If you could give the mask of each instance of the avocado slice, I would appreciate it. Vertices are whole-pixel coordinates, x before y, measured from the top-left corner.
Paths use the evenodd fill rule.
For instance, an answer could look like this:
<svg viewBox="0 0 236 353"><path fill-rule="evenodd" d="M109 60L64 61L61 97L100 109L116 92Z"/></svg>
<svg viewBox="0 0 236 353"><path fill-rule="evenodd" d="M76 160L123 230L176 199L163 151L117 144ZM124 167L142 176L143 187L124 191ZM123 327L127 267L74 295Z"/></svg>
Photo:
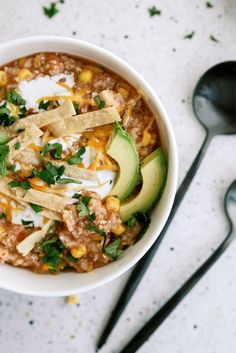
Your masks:
<svg viewBox="0 0 236 353"><path fill-rule="evenodd" d="M113 188L110 193L110 195L115 195L122 201L127 199L134 189L137 183L139 176L139 157L136 148L132 139L130 135L120 126L118 122L115 122L113 132L106 146L106 153L114 159L118 163L119 167L119 172L117 177Z"/></svg>
<svg viewBox="0 0 236 353"><path fill-rule="evenodd" d="M167 172L166 162L161 148L158 148L145 158L141 166L141 171L143 183L140 192L134 197L121 204L120 210L120 214L122 221L127 221L134 214L138 212L146 213L155 203L158 199L165 185L166 178Z"/></svg>

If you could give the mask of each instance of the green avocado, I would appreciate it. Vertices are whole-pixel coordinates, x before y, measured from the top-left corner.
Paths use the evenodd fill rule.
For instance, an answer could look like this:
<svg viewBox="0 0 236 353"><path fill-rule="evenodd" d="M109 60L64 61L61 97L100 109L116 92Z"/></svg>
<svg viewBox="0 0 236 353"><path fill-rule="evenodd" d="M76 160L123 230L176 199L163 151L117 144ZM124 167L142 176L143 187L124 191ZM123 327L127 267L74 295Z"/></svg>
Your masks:
<svg viewBox="0 0 236 353"><path fill-rule="evenodd" d="M134 189L137 183L139 176L139 159L137 151L133 141L130 135L126 131L122 129L118 122L115 122L113 132L106 146L106 153L114 159L118 163L119 167L119 172L117 177L113 188L110 193L110 195L115 195L122 201L127 199Z"/></svg>
<svg viewBox="0 0 236 353"><path fill-rule="evenodd" d="M166 162L161 148L158 148L145 158L141 166L142 182L142 186L140 192L134 197L122 203L120 209L120 215L123 222L127 221L133 215L138 212L146 213L155 203L158 199L165 185L167 172Z"/></svg>

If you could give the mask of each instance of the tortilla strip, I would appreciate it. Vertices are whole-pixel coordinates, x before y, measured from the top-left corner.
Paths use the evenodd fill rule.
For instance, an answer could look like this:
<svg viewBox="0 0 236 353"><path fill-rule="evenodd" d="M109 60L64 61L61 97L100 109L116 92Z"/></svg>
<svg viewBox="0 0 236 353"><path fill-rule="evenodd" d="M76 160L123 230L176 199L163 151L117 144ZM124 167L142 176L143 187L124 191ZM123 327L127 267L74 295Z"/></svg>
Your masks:
<svg viewBox="0 0 236 353"><path fill-rule="evenodd" d="M29 164L33 166L39 166L41 165L41 161L39 153L30 148L26 148L23 152L19 153L14 159L14 160L22 163Z"/></svg>
<svg viewBox="0 0 236 353"><path fill-rule="evenodd" d="M81 132L87 129L93 128L99 126L110 124L117 120L117 121L121 120L119 114L114 107L110 107L74 116L69 119L63 120L59 122L51 123L47 127L52 133L55 137L64 136L74 133Z"/></svg>
<svg viewBox="0 0 236 353"><path fill-rule="evenodd" d="M95 180L95 181L98 180L97 174L95 171L83 168L80 168L74 165L70 165L66 162L60 161L51 160L53 159L44 158L44 160L47 164L49 162L57 168L63 165L65 168L65 170L64 174L69 177L76 179Z"/></svg>
<svg viewBox="0 0 236 353"><path fill-rule="evenodd" d="M9 139L11 139L15 137L18 133L17 131L20 129L25 129L29 127L30 126L34 125L40 128L48 124L48 123L52 123L57 121L66 119L70 117L76 113L73 104L71 100L66 100L64 104L55 109L43 112L40 112L36 114L30 115L24 118L18 120L12 125L8 127L1 127L0 129L0 133L3 132L7 133Z"/></svg>
<svg viewBox="0 0 236 353"><path fill-rule="evenodd" d="M11 140L8 144L10 152L9 153L8 160L11 161L20 153L33 142L36 138L40 137L43 133L39 128L33 125L32 126L28 128L23 132L18 135L18 136ZM17 150L15 147L16 143L19 143L19 147Z"/></svg>
<svg viewBox="0 0 236 353"><path fill-rule="evenodd" d="M52 194L47 193L37 190L33 189L27 190L27 191L19 187L14 187L16 188L11 188L11 189L17 200L36 204L46 208L53 211L61 213L65 207L68 202L68 198L63 197ZM9 186L7 184L10 180L6 178L5 179L0 181L0 191L4 193L4 191L8 190Z"/></svg>
<svg viewBox="0 0 236 353"><path fill-rule="evenodd" d="M43 239L46 235L49 228L53 223L53 221L51 220L45 224L41 229L32 233L16 246L17 250L24 256L25 256L34 248L35 244Z"/></svg>
<svg viewBox="0 0 236 353"><path fill-rule="evenodd" d="M20 200L16 196L12 188L10 188L7 184L2 181L0 183L1 191L0 189L0 194L1 194L5 195L18 202L23 206L29 208L31 208L30 204L27 202ZM39 214L47 218L60 221L62 220L60 213L44 208Z"/></svg>

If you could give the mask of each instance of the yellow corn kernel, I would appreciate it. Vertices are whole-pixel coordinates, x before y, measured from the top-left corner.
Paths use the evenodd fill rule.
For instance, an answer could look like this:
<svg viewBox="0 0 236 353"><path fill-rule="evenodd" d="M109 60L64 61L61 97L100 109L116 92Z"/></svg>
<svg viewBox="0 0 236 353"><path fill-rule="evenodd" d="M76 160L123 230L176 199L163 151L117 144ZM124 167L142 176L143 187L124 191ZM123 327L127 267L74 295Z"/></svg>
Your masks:
<svg viewBox="0 0 236 353"><path fill-rule="evenodd" d="M85 64L84 69L88 69L90 70L95 74L100 74L104 72L104 69L101 67L90 65L86 65Z"/></svg>
<svg viewBox="0 0 236 353"><path fill-rule="evenodd" d="M142 140L140 144L143 148L144 147L148 146L151 142L152 137L150 133L148 131L144 131Z"/></svg>
<svg viewBox="0 0 236 353"><path fill-rule="evenodd" d="M67 303L70 305L75 305L79 303L79 296L75 295L71 295L67 297Z"/></svg>
<svg viewBox="0 0 236 353"><path fill-rule="evenodd" d="M118 212L120 207L120 201L117 197L111 196L110 196L106 198L106 207L108 211L113 212Z"/></svg>
<svg viewBox="0 0 236 353"><path fill-rule="evenodd" d="M126 227L125 229L124 225L120 224L117 229L113 230L113 233L117 235L120 235L125 231Z"/></svg>
<svg viewBox="0 0 236 353"><path fill-rule="evenodd" d="M26 58L23 58L19 59L18 63L20 68L23 68L25 64L26 60Z"/></svg>
<svg viewBox="0 0 236 353"><path fill-rule="evenodd" d="M73 248L71 251L71 255L75 258L77 258L77 259L82 257L83 256L87 253L87 250L85 245L81 245L77 248Z"/></svg>
<svg viewBox="0 0 236 353"><path fill-rule="evenodd" d="M18 72L18 76L19 80L27 80L31 78L32 74L30 70L26 69L22 69Z"/></svg>
<svg viewBox="0 0 236 353"><path fill-rule="evenodd" d="M6 72L4 71L0 71L0 87L2 87L6 86L7 82L8 82L8 78Z"/></svg>
<svg viewBox="0 0 236 353"><path fill-rule="evenodd" d="M124 88L120 87L118 90L120 94L121 94L124 99L127 99L129 95L129 91Z"/></svg>
<svg viewBox="0 0 236 353"><path fill-rule="evenodd" d="M91 80L93 75L91 70L83 70L79 73L78 80L81 82L87 82Z"/></svg>
<svg viewBox="0 0 236 353"><path fill-rule="evenodd" d="M42 270L45 271L47 271L51 269L52 267L47 264L43 264L42 266Z"/></svg>

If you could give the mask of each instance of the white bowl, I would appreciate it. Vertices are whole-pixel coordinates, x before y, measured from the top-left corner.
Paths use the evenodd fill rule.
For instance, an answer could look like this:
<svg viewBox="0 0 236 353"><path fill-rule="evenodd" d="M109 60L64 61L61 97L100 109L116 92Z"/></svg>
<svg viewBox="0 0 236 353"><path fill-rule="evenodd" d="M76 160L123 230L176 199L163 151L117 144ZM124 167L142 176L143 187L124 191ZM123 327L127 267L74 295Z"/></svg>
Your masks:
<svg viewBox="0 0 236 353"><path fill-rule="evenodd" d="M125 255L117 261L88 273L80 274L71 272L61 273L55 276L51 275L38 275L21 268L12 267L8 265L0 265L0 287L9 290L19 293L37 296L63 296L90 290L102 285L118 277L135 265L150 248L159 235L165 224L170 212L173 202L176 190L178 171L178 161L176 143L172 128L166 112L160 100L156 94L146 81L141 76L141 75L125 62L113 54L99 47L83 41L61 37L42 36L38 37L23 38L8 42L0 45L0 64L1 66L15 59L42 51L51 52L61 52L78 56L97 62L122 76L136 88L141 90L148 105L157 119L162 142L162 146L166 154L168 161L168 173L167 180L164 192L158 204L154 209L151 216L152 222L144 237L137 243L128 249Z"/></svg>

